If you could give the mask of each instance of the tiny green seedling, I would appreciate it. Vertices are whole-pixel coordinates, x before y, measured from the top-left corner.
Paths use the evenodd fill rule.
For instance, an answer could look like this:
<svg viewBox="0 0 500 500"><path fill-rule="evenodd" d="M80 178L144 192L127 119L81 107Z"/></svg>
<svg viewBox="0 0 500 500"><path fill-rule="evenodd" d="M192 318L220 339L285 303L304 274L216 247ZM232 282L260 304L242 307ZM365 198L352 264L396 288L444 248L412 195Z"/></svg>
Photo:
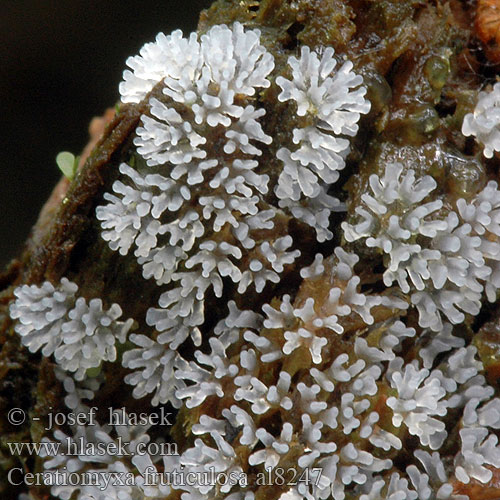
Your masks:
<svg viewBox="0 0 500 500"><path fill-rule="evenodd" d="M64 151L58 154L56 158L56 162L59 168L66 178L72 180L75 176L80 158L79 156L75 157L72 153Z"/></svg>

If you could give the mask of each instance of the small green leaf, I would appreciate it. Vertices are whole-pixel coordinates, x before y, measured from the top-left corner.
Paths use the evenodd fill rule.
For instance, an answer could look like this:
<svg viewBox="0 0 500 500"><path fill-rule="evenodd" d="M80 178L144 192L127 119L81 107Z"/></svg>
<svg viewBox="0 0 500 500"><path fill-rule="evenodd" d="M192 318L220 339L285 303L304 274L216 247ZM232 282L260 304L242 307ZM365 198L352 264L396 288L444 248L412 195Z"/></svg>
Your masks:
<svg viewBox="0 0 500 500"><path fill-rule="evenodd" d="M79 160L79 157L75 157L72 153L68 152L60 152L56 158L56 162L59 168L65 176L70 180L72 180L76 172Z"/></svg>
<svg viewBox="0 0 500 500"><path fill-rule="evenodd" d="M101 372L102 368L102 362L100 365L96 367L88 368L86 371L86 376L89 378L94 378L98 376Z"/></svg>

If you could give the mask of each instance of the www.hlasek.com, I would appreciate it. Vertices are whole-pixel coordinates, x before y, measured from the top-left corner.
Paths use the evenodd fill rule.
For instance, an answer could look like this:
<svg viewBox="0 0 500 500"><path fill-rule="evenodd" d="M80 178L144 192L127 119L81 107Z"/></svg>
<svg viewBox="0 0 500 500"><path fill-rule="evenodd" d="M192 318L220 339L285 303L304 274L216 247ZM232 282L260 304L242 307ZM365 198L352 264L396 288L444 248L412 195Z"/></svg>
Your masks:
<svg viewBox="0 0 500 500"><path fill-rule="evenodd" d="M186 471L183 466L169 472L158 472L154 466L148 466L139 477L129 471L123 472L93 471L68 472L64 466L62 470L48 470L38 473L26 473L20 468L11 469L8 474L9 483L16 486L24 485L29 486L68 486L83 487L87 486L96 487L103 491L110 487L139 485L139 478L141 487L170 486L175 489L186 487L211 487L230 488L236 485L247 487L249 483L248 474L240 470L225 472L216 471L213 466L204 471ZM302 485L306 487L320 485L322 470L319 468L299 470L292 468L284 469L279 466L273 469L269 468L252 476L252 484L259 486L295 486Z"/></svg>
<svg viewBox="0 0 500 500"><path fill-rule="evenodd" d="M48 442L43 441L38 443L29 442L7 442L11 455L18 456L25 454L43 456L79 456L96 457L115 456L126 457L150 455L155 456L178 455L178 450L177 443L157 442L141 442L137 443L131 448L131 443L126 441L119 437L114 441L108 442L89 442L83 437L75 439L68 437L62 442Z"/></svg>

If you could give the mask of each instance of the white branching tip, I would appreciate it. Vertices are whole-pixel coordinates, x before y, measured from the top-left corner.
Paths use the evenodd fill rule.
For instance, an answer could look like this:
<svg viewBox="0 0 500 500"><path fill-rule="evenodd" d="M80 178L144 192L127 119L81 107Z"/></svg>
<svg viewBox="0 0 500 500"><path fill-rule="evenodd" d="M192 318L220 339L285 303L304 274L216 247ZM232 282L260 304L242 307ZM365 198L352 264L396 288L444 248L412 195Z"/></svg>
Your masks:
<svg viewBox="0 0 500 500"><path fill-rule="evenodd" d="M462 127L462 133L466 136L474 136L483 146L483 153L486 158L492 158L494 153L500 151L500 84L496 83L491 91L484 91L479 93L478 100L473 113L465 115Z"/></svg>
<svg viewBox="0 0 500 500"><path fill-rule="evenodd" d="M327 230L328 222L317 219L306 212L309 205L312 212L317 212L320 206L323 210L322 219L328 218L333 209L338 208L339 202L326 196L325 186L335 183L339 177L338 171L344 168L346 157L350 149L350 142L344 136L353 136L357 133L360 114L369 112L370 104L365 98L366 90L362 85L362 77L352 72L353 63L346 61L339 70L335 71L337 63L333 48L329 47L320 54L302 46L300 60L292 55L287 62L292 70L292 81L280 76L275 80L282 90L278 97L281 102L291 100L296 102L298 116L311 116L313 124L303 128L295 128L293 132L293 146L280 148L277 153L277 158L281 160L284 166L275 189L276 194L281 201L280 205L289 208L294 215L316 229L319 241L333 237Z"/></svg>
<svg viewBox="0 0 500 500"><path fill-rule="evenodd" d="M16 289L14 293L17 298L11 305L10 310L11 318L19 320L14 329L22 338L22 343L34 353L43 347L42 352L44 356L54 355L56 361L63 370L74 372L76 380L83 380L88 369L98 367L103 361L116 361L116 341L123 343L133 323L132 318L125 321L117 321L123 312L118 304L112 304L111 309L105 310L101 299L92 299L89 303L82 297L75 297L79 286L63 278L57 287L46 281L40 287L35 285L25 285Z"/></svg>

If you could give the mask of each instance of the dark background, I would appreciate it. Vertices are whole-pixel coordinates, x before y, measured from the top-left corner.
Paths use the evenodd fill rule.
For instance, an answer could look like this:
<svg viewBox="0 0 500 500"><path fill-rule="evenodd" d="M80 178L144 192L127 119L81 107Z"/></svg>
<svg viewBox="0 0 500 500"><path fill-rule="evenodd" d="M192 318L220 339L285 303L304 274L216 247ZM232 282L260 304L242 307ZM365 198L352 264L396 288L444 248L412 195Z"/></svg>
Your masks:
<svg viewBox="0 0 500 500"><path fill-rule="evenodd" d="M118 87L127 57L136 54L145 42L152 41L159 31L167 33L180 27L185 34L195 30L200 11L210 6L213 0L100 0L0 0L0 249L0 268L18 254L43 204L61 175L54 158L61 151L70 151L77 156L88 141L88 125L93 116L101 116L107 107L113 107L119 98Z"/></svg>

